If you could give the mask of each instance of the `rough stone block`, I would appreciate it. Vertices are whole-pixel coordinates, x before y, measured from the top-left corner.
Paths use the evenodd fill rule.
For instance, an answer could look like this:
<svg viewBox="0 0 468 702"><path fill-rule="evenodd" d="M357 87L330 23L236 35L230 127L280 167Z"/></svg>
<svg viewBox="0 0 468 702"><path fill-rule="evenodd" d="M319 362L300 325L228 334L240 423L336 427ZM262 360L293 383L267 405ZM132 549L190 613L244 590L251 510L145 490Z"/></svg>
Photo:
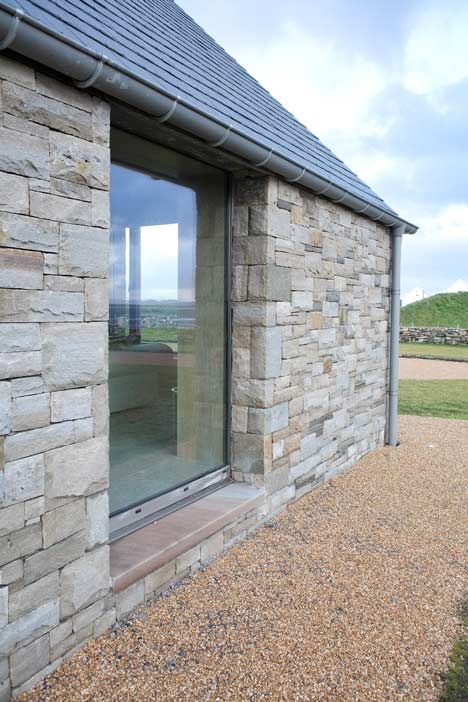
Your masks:
<svg viewBox="0 0 468 702"><path fill-rule="evenodd" d="M94 432L94 436L108 436L109 428L109 412L108 389L107 383L96 386L92 388L92 412Z"/></svg>
<svg viewBox="0 0 468 702"><path fill-rule="evenodd" d="M212 560L218 556L223 552L224 548L224 541L223 532L221 531L206 539L201 545L200 552L201 550L201 562L204 564Z"/></svg>
<svg viewBox="0 0 468 702"><path fill-rule="evenodd" d="M21 132L38 137L44 140L48 140L49 136L49 128L10 114L4 112L4 125L6 128ZM41 181L45 183L49 181Z"/></svg>
<svg viewBox="0 0 468 702"><path fill-rule="evenodd" d="M47 548L80 531L86 529L86 518L85 503L84 499L80 499L47 512L42 517L43 541L43 547Z"/></svg>
<svg viewBox="0 0 468 702"><path fill-rule="evenodd" d="M109 310L108 285L107 279L91 278L85 280L85 321L107 321Z"/></svg>
<svg viewBox="0 0 468 702"><path fill-rule="evenodd" d="M108 272L108 233L106 229L68 225L62 225L60 232L59 257L59 271L61 275L66 275L100 277L106 277ZM107 301L107 294L104 299Z"/></svg>
<svg viewBox="0 0 468 702"><path fill-rule="evenodd" d="M37 72L36 75L36 88L38 93L45 96L59 101L68 105L71 105L87 112L91 112L93 107L93 97L85 91L76 88L61 81L55 79L47 75Z"/></svg>
<svg viewBox="0 0 468 702"><path fill-rule="evenodd" d="M114 608L106 612L94 622L94 627L93 632L95 637L101 636L103 634L111 627L115 624L116 620L116 612L115 608Z"/></svg>
<svg viewBox="0 0 468 702"><path fill-rule="evenodd" d="M41 529L40 524L35 524L23 528L17 531L11 533L5 536L0 539L0 567L17 559L22 558L39 550L42 544Z"/></svg>
<svg viewBox="0 0 468 702"><path fill-rule="evenodd" d="M0 587L0 629L8 624L9 608L9 596L8 587Z"/></svg>
<svg viewBox="0 0 468 702"><path fill-rule="evenodd" d="M104 490L108 487L108 441L104 436L50 451L45 456L45 478L46 482L45 489L47 498L79 496L87 495Z"/></svg>
<svg viewBox="0 0 468 702"><path fill-rule="evenodd" d="M276 308L274 302L245 302L235 304L233 310L233 321L234 325L247 326L273 326L276 321Z"/></svg>
<svg viewBox="0 0 468 702"><path fill-rule="evenodd" d="M12 431L18 432L47 426L50 421L50 397L49 393L43 393L22 397L14 398L12 405L12 416L11 425Z"/></svg>
<svg viewBox="0 0 468 702"><path fill-rule="evenodd" d="M4 55L0 55L0 78L31 89L35 89L35 72L33 68L17 61L9 58Z"/></svg>
<svg viewBox="0 0 468 702"><path fill-rule="evenodd" d="M85 551L86 543L84 532L79 532L56 544L46 549L40 551L26 558L24 565L24 583L33 582L47 574L58 570L62 568L67 564L81 557Z"/></svg>
<svg viewBox="0 0 468 702"><path fill-rule="evenodd" d="M0 211L5 212L9 212L21 214L28 214L29 210L29 201L28 182L27 178L7 173L0 173Z"/></svg>
<svg viewBox="0 0 468 702"><path fill-rule="evenodd" d="M7 507L2 507L0 510L0 537L23 528L25 519L24 503L18 503Z"/></svg>
<svg viewBox="0 0 468 702"><path fill-rule="evenodd" d="M33 377L15 378L11 381L12 394L12 398L40 393L44 392L45 388L41 376L31 376ZM39 366L40 364L40 354L38 354L39 360Z"/></svg>
<svg viewBox="0 0 468 702"><path fill-rule="evenodd" d="M50 139L50 171L52 176L79 183L85 184L93 188L106 190L109 186L110 160L110 153L107 147L63 134L58 132L53 132Z"/></svg>
<svg viewBox="0 0 468 702"><path fill-rule="evenodd" d="M36 178L47 179L49 174L49 146L46 140L24 133L0 127L0 171Z"/></svg>
<svg viewBox="0 0 468 702"><path fill-rule="evenodd" d="M78 610L91 604L108 593L110 580L109 563L109 546L102 546L66 566L61 572L61 594L60 611L63 618L70 616ZM141 586L144 592L144 586L141 581Z"/></svg>
<svg viewBox="0 0 468 702"><path fill-rule="evenodd" d="M0 248L0 287L5 288L38 289L42 289L43 283L43 254L36 251L28 251L16 249Z"/></svg>
<svg viewBox="0 0 468 702"><path fill-rule="evenodd" d="M87 539L87 544L88 550L99 544L103 544L107 542L109 537L109 502L107 492L103 492L86 498L86 517Z"/></svg>
<svg viewBox="0 0 468 702"><path fill-rule="evenodd" d="M92 190L86 185L81 184L57 178L52 178L50 182L50 193L54 195L80 200L86 202L92 202Z"/></svg>
<svg viewBox="0 0 468 702"><path fill-rule="evenodd" d="M271 440L263 436L256 434L250 434L232 433L232 465L234 470L239 470L245 473L251 473L262 474L266 472L268 467L271 463Z"/></svg>
<svg viewBox="0 0 468 702"><path fill-rule="evenodd" d="M41 372L41 351L34 351L32 352L4 353L0 353L0 379L17 378L20 376L34 376Z"/></svg>
<svg viewBox="0 0 468 702"><path fill-rule="evenodd" d="M58 275L58 254L52 253L44 253L44 273L50 275Z"/></svg>
<svg viewBox="0 0 468 702"><path fill-rule="evenodd" d="M33 611L9 624L0 631L0 655L8 655L14 651L16 647L24 645L32 639L43 635L59 623L59 611L58 600L54 600L34 609Z"/></svg>
<svg viewBox="0 0 468 702"><path fill-rule="evenodd" d="M249 271L248 294L251 301L261 300L270 301L289 301L291 294L291 269L272 265L249 266Z"/></svg>
<svg viewBox="0 0 468 702"><path fill-rule="evenodd" d="M282 355L282 331L280 327L256 327L252 329L251 344L251 373L253 378L262 378L260 379L274 378L280 375L281 371Z"/></svg>
<svg viewBox="0 0 468 702"><path fill-rule="evenodd" d="M11 655L10 660L10 672L12 685L16 687L32 677L33 675L47 666L49 662L49 637L45 635L26 646L19 651Z"/></svg>
<svg viewBox="0 0 468 702"><path fill-rule="evenodd" d="M109 145L110 135L110 105L99 97L93 95L92 121L93 127L93 138L95 143L107 146Z"/></svg>
<svg viewBox="0 0 468 702"><path fill-rule="evenodd" d="M24 515L26 520L36 518L41 516L45 511L45 497L41 496L25 502L24 505Z"/></svg>
<svg viewBox="0 0 468 702"><path fill-rule="evenodd" d="M7 324L0 324L0 348L3 353L8 353L28 351L40 350L41 346L39 324L20 324L11 323Z"/></svg>
<svg viewBox="0 0 468 702"><path fill-rule="evenodd" d="M241 379L233 378L232 387L232 400L234 404L253 407L268 407L273 405L274 389L274 381L271 379L264 380L260 379Z"/></svg>
<svg viewBox="0 0 468 702"><path fill-rule="evenodd" d="M4 472L4 496L0 503L6 505L35 498L42 495L44 491L44 459L42 455L34 455L27 458L12 461L5 463Z"/></svg>
<svg viewBox="0 0 468 702"><path fill-rule="evenodd" d="M176 560L174 559L160 568L146 576L144 581L145 585L145 595L148 596L164 587L175 577L176 571Z"/></svg>
<svg viewBox="0 0 468 702"><path fill-rule="evenodd" d="M98 227L109 228L110 224L109 194L105 191L93 189L92 192L92 226Z"/></svg>
<svg viewBox="0 0 468 702"><path fill-rule="evenodd" d="M249 408L248 421L248 432L256 434L269 434L284 428L288 426L289 419L288 408L288 401L269 408Z"/></svg>
<svg viewBox="0 0 468 702"><path fill-rule="evenodd" d="M94 434L93 429L93 422L92 418L86 418L82 419L74 420L74 424L75 442L82 442L92 438Z"/></svg>
<svg viewBox="0 0 468 702"><path fill-rule="evenodd" d="M11 383L4 381L0 383L0 435L5 435L10 432L11 422L12 406Z"/></svg>
<svg viewBox="0 0 468 702"><path fill-rule="evenodd" d="M107 324L102 322L90 322L82 324L46 324L41 327L43 348L42 355L44 380L51 390L58 390L102 383L107 380L108 358L108 347Z"/></svg>
<svg viewBox="0 0 468 702"><path fill-rule="evenodd" d="M46 603L57 599L59 595L59 573L56 571L10 594L9 615L10 622L20 618Z"/></svg>
<svg viewBox="0 0 468 702"><path fill-rule="evenodd" d="M54 392L51 395L51 422L59 422L83 418L91 416L92 410L92 388L81 388Z"/></svg>
<svg viewBox="0 0 468 702"><path fill-rule="evenodd" d="M44 289L65 292L84 292L84 280L78 277L54 275L44 275Z"/></svg>
<svg viewBox="0 0 468 702"><path fill-rule="evenodd" d="M0 584L5 585L9 585L18 581L22 579L24 570L23 565L23 559L18 559L5 565L1 568L0 573Z"/></svg>
<svg viewBox="0 0 468 702"><path fill-rule="evenodd" d="M72 422L63 422L40 428L31 430L8 436L5 441L5 459L8 461L15 461L18 459L48 451L57 447L73 443L74 439L74 428Z"/></svg>
<svg viewBox="0 0 468 702"><path fill-rule="evenodd" d="M64 222L76 225L91 225L92 219L92 211L91 204L83 201L55 195L34 191L30 193L30 214L35 217L47 219L51 218L57 221Z"/></svg>
<svg viewBox="0 0 468 702"><path fill-rule="evenodd" d="M2 213L0 220L0 245L7 247L34 250L48 252L54 252L58 251L58 246L59 226L58 222L51 221L47 219L40 219L23 215Z"/></svg>
<svg viewBox="0 0 468 702"><path fill-rule="evenodd" d="M48 126L55 130L87 139L92 139L92 125L91 114L85 111L64 103L60 100L56 100L11 83L6 83L3 89L3 103L5 111L27 120Z"/></svg>
<svg viewBox="0 0 468 702"><path fill-rule="evenodd" d="M73 630L77 632L90 625L103 614L105 606L105 600L101 599L73 616L72 622Z"/></svg>
<svg viewBox="0 0 468 702"><path fill-rule="evenodd" d="M82 293L71 293L50 291L8 290L0 290L0 322L23 322L82 321L84 314L84 297Z"/></svg>
<svg viewBox="0 0 468 702"><path fill-rule="evenodd" d="M145 589L143 580L133 584L118 594L116 600L116 611L118 620L123 619L139 605L144 602L145 594Z"/></svg>

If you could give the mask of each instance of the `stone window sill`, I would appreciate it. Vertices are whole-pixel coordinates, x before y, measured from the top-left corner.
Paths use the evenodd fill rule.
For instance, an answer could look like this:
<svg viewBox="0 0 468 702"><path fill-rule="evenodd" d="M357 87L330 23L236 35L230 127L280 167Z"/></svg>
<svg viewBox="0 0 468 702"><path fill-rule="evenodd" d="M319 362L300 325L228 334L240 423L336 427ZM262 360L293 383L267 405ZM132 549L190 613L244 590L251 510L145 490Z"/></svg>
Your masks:
<svg viewBox="0 0 468 702"><path fill-rule="evenodd" d="M264 492L247 484L231 482L223 487L180 509L110 544L110 557L111 575L114 592L120 592L189 550L258 506L264 501Z"/></svg>

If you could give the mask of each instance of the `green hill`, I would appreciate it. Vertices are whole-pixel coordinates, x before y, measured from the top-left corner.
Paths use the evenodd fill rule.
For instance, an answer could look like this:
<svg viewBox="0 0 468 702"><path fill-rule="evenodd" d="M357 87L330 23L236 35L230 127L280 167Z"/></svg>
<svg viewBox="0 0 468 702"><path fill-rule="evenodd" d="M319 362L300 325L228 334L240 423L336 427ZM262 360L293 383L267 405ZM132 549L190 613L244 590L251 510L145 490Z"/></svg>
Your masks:
<svg viewBox="0 0 468 702"><path fill-rule="evenodd" d="M468 292L459 292L457 293L445 293L432 296L412 303L402 308L401 313L401 326L430 327L453 327L468 328Z"/></svg>

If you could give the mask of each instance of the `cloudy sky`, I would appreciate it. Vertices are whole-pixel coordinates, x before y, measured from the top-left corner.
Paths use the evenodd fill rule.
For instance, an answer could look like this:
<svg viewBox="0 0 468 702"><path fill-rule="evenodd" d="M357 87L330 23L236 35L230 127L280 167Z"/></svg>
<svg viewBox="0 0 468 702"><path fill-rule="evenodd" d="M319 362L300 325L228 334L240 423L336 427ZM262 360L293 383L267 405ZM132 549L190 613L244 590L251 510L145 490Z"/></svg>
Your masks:
<svg viewBox="0 0 468 702"><path fill-rule="evenodd" d="M443 291L458 278L468 279L468 0L282 0L178 0L179 4L276 97L403 216L421 227L418 234L404 239L403 292L420 286L429 292Z"/></svg>

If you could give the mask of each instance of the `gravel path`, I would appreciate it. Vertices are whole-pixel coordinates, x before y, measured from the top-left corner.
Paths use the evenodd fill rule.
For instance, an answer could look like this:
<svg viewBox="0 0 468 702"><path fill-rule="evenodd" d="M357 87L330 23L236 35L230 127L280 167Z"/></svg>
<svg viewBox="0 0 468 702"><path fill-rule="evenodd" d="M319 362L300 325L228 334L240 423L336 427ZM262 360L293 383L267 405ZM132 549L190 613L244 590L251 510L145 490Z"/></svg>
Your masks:
<svg viewBox="0 0 468 702"><path fill-rule="evenodd" d="M456 380L460 379L464 380L468 379L468 362L447 361L434 359L435 360L412 358L399 358L399 375L400 379L430 380L436 379L445 380Z"/></svg>
<svg viewBox="0 0 468 702"><path fill-rule="evenodd" d="M440 675L459 630L455 607L467 588L468 422L402 416L400 449L380 449L359 462L354 469L312 492L269 525L264 527L164 598L143 609L128 624L88 645L22 700L36 701L156 701L225 702L294 701L333 702L436 701L440 687Z"/></svg>

